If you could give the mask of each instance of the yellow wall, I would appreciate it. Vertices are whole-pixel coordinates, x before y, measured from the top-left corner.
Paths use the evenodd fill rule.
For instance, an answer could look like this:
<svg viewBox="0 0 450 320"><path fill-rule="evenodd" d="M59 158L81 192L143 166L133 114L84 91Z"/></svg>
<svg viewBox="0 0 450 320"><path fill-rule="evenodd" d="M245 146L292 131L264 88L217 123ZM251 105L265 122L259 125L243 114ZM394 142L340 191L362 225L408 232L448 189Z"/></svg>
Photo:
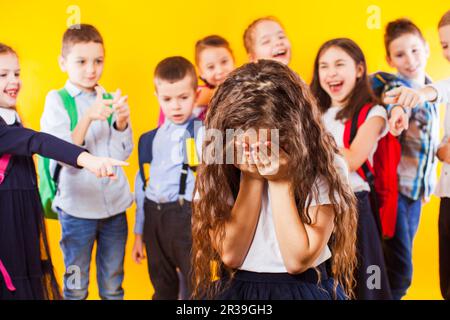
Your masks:
<svg viewBox="0 0 450 320"><path fill-rule="evenodd" d="M193 60L193 48L196 40L209 34L220 34L229 40L235 52L238 64L245 62L246 58L242 43L242 32L253 19L267 15L274 15L283 22L293 45L293 55L292 68L309 81L311 77L313 61L318 47L329 38L345 36L354 39L363 49L367 57L370 71L389 70L384 60L383 27L388 21L403 16L412 18L422 30L430 45L431 55L427 69L432 78L439 79L450 76L450 65L441 56L436 26L441 15L449 8L447 0L413 1L372 0L316 1L231 0L225 1L187 0L153 1L100 1L92 0L48 1L1 0L0 41L9 44L19 52L22 69L23 87L19 102L19 108L27 126L38 130L45 96L50 89L63 87L66 77L60 71L57 64L61 38L70 15L66 12L70 5L78 5L81 11L81 22L94 24L101 32L105 40L107 55L105 72L101 83L110 90L120 87L129 97L135 142L141 133L155 127L157 118L157 104L153 95L152 72L159 60L172 55L182 55ZM408 299L440 299L438 282L437 227L438 199L434 198L425 208L415 244L414 255L415 275ZM124 286L127 299L145 299L150 297L152 292L145 265L136 266L130 259L133 237L134 207L128 211L130 235L127 249ZM51 221L48 226L54 262L59 275L63 274L62 254L59 248L60 230L57 222ZM376 27L376 21L370 20L368 8L374 4L376 13L379 9L381 29L368 28L367 23ZM131 166L125 169L131 182L136 171L137 155L135 151L130 158ZM98 298L94 271L91 278L90 298Z"/></svg>

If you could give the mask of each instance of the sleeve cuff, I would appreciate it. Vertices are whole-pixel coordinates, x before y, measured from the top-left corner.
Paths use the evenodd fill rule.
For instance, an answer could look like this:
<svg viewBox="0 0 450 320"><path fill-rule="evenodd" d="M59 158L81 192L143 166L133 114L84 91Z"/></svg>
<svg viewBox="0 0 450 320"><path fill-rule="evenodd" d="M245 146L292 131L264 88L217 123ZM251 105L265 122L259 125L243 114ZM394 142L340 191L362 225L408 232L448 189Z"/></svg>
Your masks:
<svg viewBox="0 0 450 320"><path fill-rule="evenodd" d="M443 87L442 89L439 83L430 84L426 86L429 87L433 88L436 92L436 99L432 102L435 103L442 103L443 101L443 97L441 93L443 92Z"/></svg>

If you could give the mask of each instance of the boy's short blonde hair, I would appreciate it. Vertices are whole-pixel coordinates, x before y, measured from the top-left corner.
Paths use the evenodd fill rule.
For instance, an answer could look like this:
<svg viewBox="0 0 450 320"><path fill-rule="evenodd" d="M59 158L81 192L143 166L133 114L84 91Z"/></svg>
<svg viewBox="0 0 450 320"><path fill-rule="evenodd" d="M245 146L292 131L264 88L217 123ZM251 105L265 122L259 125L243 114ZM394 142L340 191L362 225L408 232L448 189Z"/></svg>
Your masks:
<svg viewBox="0 0 450 320"><path fill-rule="evenodd" d="M75 25L71 27L66 30L63 36L62 45L62 55L66 56L73 45L80 43L84 43L91 42L98 43L104 45L102 36L99 32L94 26L87 24L78 24L80 25Z"/></svg>
<svg viewBox="0 0 450 320"><path fill-rule="evenodd" d="M263 22L264 21L272 21L278 23L284 30L284 28L281 22L275 17L271 16L267 16L267 17L260 18L255 20L249 25L245 31L243 36L244 46L246 50L247 54L249 54L253 53L255 39L254 38L254 32L259 23Z"/></svg>
<svg viewBox="0 0 450 320"><path fill-rule="evenodd" d="M448 10L442 17L439 22L438 27L439 28L441 28L445 26L450 25L450 10Z"/></svg>
<svg viewBox="0 0 450 320"><path fill-rule="evenodd" d="M197 76L194 65L190 61L183 57L179 56L176 56L163 59L157 66L154 73L154 81L159 80L166 81L171 83L176 82L182 80L187 76L191 77L191 82L193 90L196 91L198 86Z"/></svg>

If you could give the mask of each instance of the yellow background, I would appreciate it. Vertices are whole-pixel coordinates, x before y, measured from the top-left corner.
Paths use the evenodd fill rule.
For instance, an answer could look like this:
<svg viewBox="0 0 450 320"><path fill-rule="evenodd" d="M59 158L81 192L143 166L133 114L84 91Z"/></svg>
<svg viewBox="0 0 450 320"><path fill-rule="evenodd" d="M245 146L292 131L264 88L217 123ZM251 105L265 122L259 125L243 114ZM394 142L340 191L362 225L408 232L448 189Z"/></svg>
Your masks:
<svg viewBox="0 0 450 320"><path fill-rule="evenodd" d="M193 61L195 40L210 34L218 34L227 38L233 46L238 66L247 61L242 42L243 31L252 20L261 16L274 15L283 22L293 47L293 58L291 66L309 83L311 77L314 57L319 46L328 39L345 36L353 39L361 46L367 57L370 72L381 70L391 71L386 64L383 43L383 28L389 21L403 16L413 19L422 30L430 45L431 53L427 71L435 80L450 76L450 65L441 55L436 26L443 13L450 8L447 0L411 1L374 0L316 1L230 0L226 1L186 0L152 1L96 1L92 0L48 1L0 0L0 40L16 49L19 55L22 69L23 88L19 101L19 109L27 126L39 130L39 120L43 109L45 96L49 90L62 87L67 79L57 66L57 57L60 51L61 39L71 14L66 12L69 6L78 5L81 11L81 22L94 24L104 36L107 56L105 70L101 83L110 90L120 88L128 95L135 142L142 133L155 127L158 114L157 102L153 94L152 74L155 66L163 58L174 55L182 55ZM439 200L434 196L432 201L425 206L414 247L414 280L407 299L439 299L437 224ZM133 240L134 206L128 212L130 234L126 254L124 290L126 299L147 299L151 297L152 291L145 264L136 265L130 260ZM48 221L48 228L54 263L60 278L64 270L61 251L59 247L60 229L58 222ZM366 26L370 15L367 8L374 5L380 9L381 29L371 29ZM131 183L137 168L137 154L135 150L129 160L131 165L125 169ZM91 273L90 298L98 298L94 265Z"/></svg>

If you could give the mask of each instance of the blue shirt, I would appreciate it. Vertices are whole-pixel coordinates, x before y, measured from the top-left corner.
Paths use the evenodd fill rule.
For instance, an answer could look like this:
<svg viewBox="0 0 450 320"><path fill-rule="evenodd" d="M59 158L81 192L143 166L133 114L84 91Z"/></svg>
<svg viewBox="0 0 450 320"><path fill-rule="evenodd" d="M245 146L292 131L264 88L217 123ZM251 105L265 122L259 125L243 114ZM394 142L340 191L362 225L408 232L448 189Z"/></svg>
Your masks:
<svg viewBox="0 0 450 320"><path fill-rule="evenodd" d="M143 187L143 183L138 171L135 181L136 213L135 234L143 234L144 218L144 202L145 198L157 203L168 203L178 201L179 199L180 177L184 159L183 147L184 143L184 135L188 125L189 120L182 124L176 124L167 119L164 123L158 130L154 138L152 151L153 157L150 168L149 180L144 192ZM185 200L192 201L195 182L195 178L192 170L188 170L188 174L186 184ZM201 145L203 140L202 136L203 132L202 127L198 132L196 139L197 154L201 155Z"/></svg>

